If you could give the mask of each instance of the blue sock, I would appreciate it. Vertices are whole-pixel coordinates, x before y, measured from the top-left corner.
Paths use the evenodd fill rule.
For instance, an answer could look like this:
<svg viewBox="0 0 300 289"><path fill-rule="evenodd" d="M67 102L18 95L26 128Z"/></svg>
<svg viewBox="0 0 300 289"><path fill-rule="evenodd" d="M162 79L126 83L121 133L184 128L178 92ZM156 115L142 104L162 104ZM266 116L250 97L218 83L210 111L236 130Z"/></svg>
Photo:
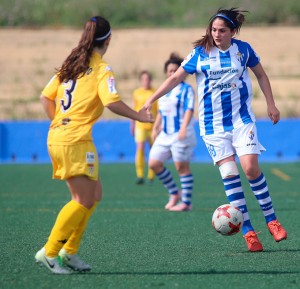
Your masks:
<svg viewBox="0 0 300 289"><path fill-rule="evenodd" d="M241 183L240 176L238 175L236 176L231 178L223 179L224 187L226 195L231 205L232 205L239 208L243 214L244 222L242 229L244 235L250 231L254 231L254 230L251 224L249 216L245 198Z"/></svg>
<svg viewBox="0 0 300 289"><path fill-rule="evenodd" d="M157 174L157 176L162 182L164 186L168 191L170 195L174 195L178 194L178 188L175 182L174 181L173 177L170 171L166 168L164 168L162 172Z"/></svg>
<svg viewBox="0 0 300 289"><path fill-rule="evenodd" d="M271 197L270 198L267 182L262 172L261 174L257 179L253 180L249 180L250 185L253 192L260 206L265 218L267 224L271 221L276 220L276 216L273 207Z"/></svg>
<svg viewBox="0 0 300 289"><path fill-rule="evenodd" d="M182 189L182 195L181 199L184 204L189 205L191 204L193 187L194 181L193 176L192 174L188 174L190 175L180 176L181 187Z"/></svg>

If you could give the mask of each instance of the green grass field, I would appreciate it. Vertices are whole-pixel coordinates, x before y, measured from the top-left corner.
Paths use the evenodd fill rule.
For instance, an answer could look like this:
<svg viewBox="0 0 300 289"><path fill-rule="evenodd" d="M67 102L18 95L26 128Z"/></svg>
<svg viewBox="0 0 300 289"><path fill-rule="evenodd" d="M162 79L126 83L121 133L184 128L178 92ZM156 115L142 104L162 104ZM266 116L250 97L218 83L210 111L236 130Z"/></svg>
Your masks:
<svg viewBox="0 0 300 289"><path fill-rule="evenodd" d="M70 197L64 182L51 180L51 165L0 165L0 289L17 288L49 288L53 289L64 288L117 288L206 288L269 288L300 288L300 244L299 215L300 201L299 164L263 164L262 168L267 178L278 217L285 226L289 234L287 242L275 243L268 232L258 205L247 184L243 178L244 188L247 196L249 212L256 230L261 231L260 238L264 246L264 253L249 253L241 234L230 237L223 237L217 234L211 226L211 216L217 206L227 202L219 176L218 170L210 164L193 164L192 168L195 176L195 186L192 212L177 213L167 212L163 209L167 196L161 184L156 180L153 186L136 186L134 168L133 164L104 164L99 168L104 190L104 198L90 222L80 250L81 255L93 268L92 273L63 276L54 275L35 264L34 255L45 242L59 210Z"/></svg>

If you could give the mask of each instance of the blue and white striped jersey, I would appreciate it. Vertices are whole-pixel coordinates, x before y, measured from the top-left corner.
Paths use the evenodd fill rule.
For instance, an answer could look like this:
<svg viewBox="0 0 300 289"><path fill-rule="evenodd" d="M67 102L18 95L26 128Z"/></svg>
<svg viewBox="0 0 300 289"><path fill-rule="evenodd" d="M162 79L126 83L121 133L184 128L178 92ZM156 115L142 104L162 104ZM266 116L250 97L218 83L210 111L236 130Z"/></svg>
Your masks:
<svg viewBox="0 0 300 289"><path fill-rule="evenodd" d="M168 93L162 97L158 101L158 106L159 112L162 117L162 130L167 134L172 134L178 132L180 129L186 110L194 110L194 102L195 96L193 88L188 83L182 82L179 84ZM187 134L190 130L194 130L193 125L193 121L190 122L187 128Z"/></svg>
<svg viewBox="0 0 300 289"><path fill-rule="evenodd" d="M208 55L203 47L196 47L187 57L182 64L183 69L190 74L196 74L199 108L198 106L199 116L200 135L210 135L219 132L229 131L256 120L251 107L252 95L252 86L247 67L254 67L259 63L260 59L249 44L240 40L232 39L232 44L227 51L222 51L214 46Z"/></svg>

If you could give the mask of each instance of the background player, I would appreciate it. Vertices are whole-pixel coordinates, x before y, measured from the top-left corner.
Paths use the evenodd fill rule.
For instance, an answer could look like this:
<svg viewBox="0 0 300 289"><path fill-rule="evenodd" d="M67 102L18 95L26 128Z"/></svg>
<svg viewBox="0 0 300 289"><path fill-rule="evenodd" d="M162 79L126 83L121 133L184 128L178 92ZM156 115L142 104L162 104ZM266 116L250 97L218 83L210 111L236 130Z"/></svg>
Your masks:
<svg viewBox="0 0 300 289"><path fill-rule="evenodd" d="M189 163L192 156L194 148L196 144L196 140L193 123L194 101L194 92L191 86L182 80L175 88L159 99L158 104L159 112L156 118L153 129L153 138L155 141L150 151L149 161L149 165L154 171L169 193L169 201L165 207L168 211L187 211L191 210L192 193L194 180ZM180 66L183 59L172 53L170 57L166 62L164 68L165 73L169 77L175 73ZM179 175L181 184L181 190L180 192L169 170L163 165L169 158L172 158ZM181 202L177 204L180 199L181 196Z"/></svg>
<svg viewBox="0 0 300 289"><path fill-rule="evenodd" d="M89 219L101 198L102 190L98 174L98 155L92 140L92 127L102 113L105 106L115 113L141 121L152 121L152 116L143 109L137 113L121 101L115 87L115 80L111 67L101 59L108 49L111 38L111 30L109 22L98 15L86 22L79 44L72 51L56 74L42 92L41 99L44 109L48 116L52 120L48 135L48 148L53 166L53 178L65 180L73 198L60 210L47 242L43 248L36 253L35 258L38 263L45 266L54 273L61 274L67 274L71 273L67 266L77 271L87 271L92 268L77 256L81 239Z"/></svg>
<svg viewBox="0 0 300 289"><path fill-rule="evenodd" d="M256 234L250 220L235 158L237 155L252 190L259 203L269 230L277 242L287 238L287 233L278 221L274 211L267 183L258 163L258 157L261 151L265 150L259 142L255 122L255 118L251 106L252 94L251 81L248 71L248 67L252 70L266 99L268 114L274 125L280 120L280 114L275 105L269 80L260 62L259 58L248 43L233 38L239 31L245 19L243 11L233 8L220 10L211 18L204 37L194 43L195 47L174 75L167 79L145 105L145 107L151 107L151 103L168 92L185 78L189 74L196 74L198 90L200 133L215 164L219 166L226 194L230 203L240 208L243 213L244 219L243 233L249 251L262 251L263 247Z"/></svg>
<svg viewBox="0 0 300 289"><path fill-rule="evenodd" d="M138 184L144 184L145 155L145 145L147 142L151 148L152 144L152 139L151 137L153 125L152 123L144 123L137 121L131 120L131 132L133 136L134 134L136 145L136 151L135 162L137 179L136 182ZM142 108L145 102L155 91L152 87L152 74L148 71L145 70L140 73L139 78L141 86L133 91L133 107L137 112ZM154 178L154 171L148 168L148 176L147 178L149 183L152 183ZM155 117L157 113L157 103L156 101L152 107L151 113Z"/></svg>

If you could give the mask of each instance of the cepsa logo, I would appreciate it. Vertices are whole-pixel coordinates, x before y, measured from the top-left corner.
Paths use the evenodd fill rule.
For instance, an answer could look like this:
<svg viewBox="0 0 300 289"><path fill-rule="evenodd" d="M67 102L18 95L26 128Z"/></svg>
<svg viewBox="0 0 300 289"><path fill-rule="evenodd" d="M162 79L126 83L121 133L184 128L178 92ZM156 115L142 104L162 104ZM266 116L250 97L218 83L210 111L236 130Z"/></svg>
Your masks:
<svg viewBox="0 0 300 289"><path fill-rule="evenodd" d="M222 83L218 84L214 83L212 87L213 89L217 89L221 90L226 89L232 89L236 88L236 84L234 83Z"/></svg>

